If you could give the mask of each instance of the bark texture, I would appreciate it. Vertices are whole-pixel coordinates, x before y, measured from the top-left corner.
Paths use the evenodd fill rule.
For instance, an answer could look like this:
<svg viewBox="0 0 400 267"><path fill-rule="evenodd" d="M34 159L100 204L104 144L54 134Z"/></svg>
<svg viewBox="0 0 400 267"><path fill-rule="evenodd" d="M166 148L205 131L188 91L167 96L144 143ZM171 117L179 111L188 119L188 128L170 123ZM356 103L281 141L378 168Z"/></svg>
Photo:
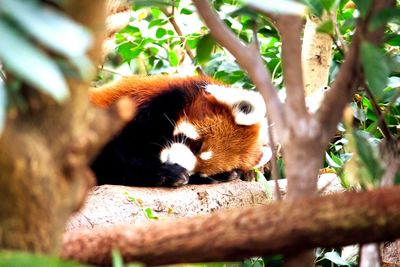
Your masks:
<svg viewBox="0 0 400 267"><path fill-rule="evenodd" d="M6 126L3 134L0 138L0 249L15 249L51 253L56 253L60 247L62 235L65 223L71 214L81 206L88 190L94 182L87 166L87 146L92 132L88 123L89 105L87 97L87 82L70 79L70 98L62 104L56 104L53 99L25 85L21 89L28 103L28 111L24 113L14 111L8 114ZM93 36L93 43L88 55L95 66L99 62L102 41L105 35L104 31L105 9L104 1L97 1L95 7L91 0L68 0L63 6L67 14L90 30ZM92 135L97 143L102 139L96 135Z"/></svg>
<svg viewBox="0 0 400 267"><path fill-rule="evenodd" d="M258 207L232 211L220 212L210 215L188 219L161 221L139 226L129 226L105 229L76 231L65 235L62 257L88 263L104 265L110 264L110 255L113 248L118 248L126 261L137 261L152 265L185 262L198 262L241 259L247 257L256 255L287 254L320 246L336 247L360 242L362 243L393 239L400 236L400 204L400 187L394 187L368 192L356 193L352 192L316 198L309 198L293 201L286 201Z"/></svg>
<svg viewBox="0 0 400 267"><path fill-rule="evenodd" d="M307 18L304 30L302 49L302 60L304 72L304 77L305 95L308 96L313 94L320 88L328 85L329 69L332 57L331 53L332 51L332 37L325 33L318 33L316 28L321 24L322 20L315 16L311 15ZM322 18L327 19L327 15Z"/></svg>
<svg viewBox="0 0 400 267"><path fill-rule="evenodd" d="M204 215L222 210L232 210L237 208L241 209L246 207L270 204L275 194L274 181L268 181L267 189L257 182L232 181L232 182L208 185L193 185L177 188L148 188L117 186L107 185L96 187L91 190L85 204L81 210L71 217L66 226L66 231L69 232L84 229L90 229L103 228L125 224L134 225L142 225L150 221L143 209L150 208L155 216L161 220ZM333 174L326 173L321 175L318 181L318 186L321 194L330 194L344 191L337 176ZM284 196L286 192L287 181L283 179L279 181L279 187L280 195ZM128 199L127 194L132 197L138 200L133 202Z"/></svg>

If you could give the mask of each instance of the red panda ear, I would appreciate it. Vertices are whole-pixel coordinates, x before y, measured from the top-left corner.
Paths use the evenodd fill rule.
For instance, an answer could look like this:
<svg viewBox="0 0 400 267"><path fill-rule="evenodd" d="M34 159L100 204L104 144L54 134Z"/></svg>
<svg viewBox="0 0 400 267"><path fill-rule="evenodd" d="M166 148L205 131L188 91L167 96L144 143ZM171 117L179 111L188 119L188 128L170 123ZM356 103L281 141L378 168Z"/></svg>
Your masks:
<svg viewBox="0 0 400 267"><path fill-rule="evenodd" d="M236 88L229 88L219 85L209 84L205 86L205 90L215 97L218 100L224 103L229 105L232 109L232 113L235 119L235 122L239 125L244 125L248 126L253 125L260 122L265 118L266 110L265 103L262 97L258 92L252 91Z"/></svg>

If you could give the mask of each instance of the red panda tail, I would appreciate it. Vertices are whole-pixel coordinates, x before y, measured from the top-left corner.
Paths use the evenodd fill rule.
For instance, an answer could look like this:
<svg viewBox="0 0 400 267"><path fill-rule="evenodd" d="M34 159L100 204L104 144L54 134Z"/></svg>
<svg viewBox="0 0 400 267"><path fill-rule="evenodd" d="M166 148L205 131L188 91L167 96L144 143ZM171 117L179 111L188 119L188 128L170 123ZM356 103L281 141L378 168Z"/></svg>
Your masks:
<svg viewBox="0 0 400 267"><path fill-rule="evenodd" d="M217 83L208 77L175 77L166 75L146 76L133 75L135 76L124 77L99 88L95 88L91 89L89 94L91 102L97 106L106 107L110 105L120 98L126 96L132 97L138 106L145 101L152 98L157 95L176 87L185 88L193 86L193 83L198 84L202 84Z"/></svg>

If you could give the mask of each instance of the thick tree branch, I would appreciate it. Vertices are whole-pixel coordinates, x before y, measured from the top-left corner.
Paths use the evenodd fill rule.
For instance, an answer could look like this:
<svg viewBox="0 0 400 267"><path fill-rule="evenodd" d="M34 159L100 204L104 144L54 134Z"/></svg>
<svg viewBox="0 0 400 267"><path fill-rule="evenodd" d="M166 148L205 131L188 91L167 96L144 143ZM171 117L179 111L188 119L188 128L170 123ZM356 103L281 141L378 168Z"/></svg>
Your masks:
<svg viewBox="0 0 400 267"><path fill-rule="evenodd" d="M157 188L131 187L112 185L106 185L95 187L90 191L86 202L80 211L71 217L66 227L66 231L74 231L80 229L91 229L102 228L124 224L135 225L139 225L149 221L147 216L143 209L150 208L155 216L162 220L175 218L190 217L212 213L221 210L240 208L257 205L270 203L272 199L276 199L277 194L283 197L286 193L287 182L284 178L278 181L278 193L273 190L276 182L268 180L266 189L261 183L255 182L234 181L225 183L205 185L190 185L178 188ZM344 191L337 176L333 174L326 173L321 175L318 181L318 186L321 195L330 194ZM135 202L128 199L127 195L139 200Z"/></svg>
<svg viewBox="0 0 400 267"><path fill-rule="evenodd" d="M153 265L183 262L197 262L240 259L256 255L267 255L296 252L300 249L307 249L319 246L331 247L393 239L400 236L400 204L400 187L392 187L368 192L339 194L318 198L308 198L292 201L286 201L258 207L219 213L206 216L182 220L173 220L153 223L142 226L126 226L122 227L69 233L65 235L63 249L61 254L63 258L73 259L94 264L109 264L112 248L118 248L126 261L138 261Z"/></svg>
<svg viewBox="0 0 400 267"><path fill-rule="evenodd" d="M284 116L283 106L278 97L277 92L272 83L270 76L265 67L262 60L259 56L253 56L258 54L258 48L253 46L246 46L228 29L211 8L207 0L192 0L197 9L199 14L203 19L205 24L209 27L214 38L231 53L234 55L240 65L248 72L250 77L265 100L267 108L276 130L279 136L283 135L286 123Z"/></svg>

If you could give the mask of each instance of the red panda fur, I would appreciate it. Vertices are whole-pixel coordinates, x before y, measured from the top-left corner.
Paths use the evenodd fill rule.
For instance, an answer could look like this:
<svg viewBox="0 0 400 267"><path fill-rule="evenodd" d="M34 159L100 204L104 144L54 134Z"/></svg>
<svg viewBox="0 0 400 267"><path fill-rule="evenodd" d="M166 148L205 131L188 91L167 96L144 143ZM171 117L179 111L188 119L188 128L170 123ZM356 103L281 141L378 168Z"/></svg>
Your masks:
<svg viewBox="0 0 400 267"><path fill-rule="evenodd" d="M123 78L90 92L90 99L93 104L100 107L107 107L122 97L131 97L137 106L138 113L130 124L110 142L94 162L92 166L100 184L105 183L112 183L132 185L181 185L192 180L229 180L232 172L244 172L253 169L262 158L264 143L260 132L262 123L255 123L251 125L238 125L232 112L232 106L224 102L205 90L205 86L212 85L225 86L209 77L184 77L156 76L147 77L141 76L134 76ZM180 142L187 146L194 155L195 166L191 169L169 160L165 162L160 161L162 151L171 144ZM196 136L192 139L186 136L181 140L176 140L181 133L175 133L182 122L187 122ZM137 177L136 173L146 176L147 172L156 178ZM115 170L109 172L104 168L107 164ZM142 172L141 162L146 170ZM173 155L168 154L167 158L177 156ZM142 153L145 160L140 159ZM183 153L188 153L184 147ZM118 163L118 156L122 163ZM102 171L108 173L103 176Z"/></svg>
<svg viewBox="0 0 400 267"><path fill-rule="evenodd" d="M164 91L170 90L173 87L187 88L194 84L208 83L217 84L221 84L216 81L206 76L190 77L176 77L164 75L144 76L134 75L136 76L128 76L112 82L99 88L94 88L89 92L90 100L94 105L101 107L107 107L122 97L127 96L131 96L135 101L139 105L145 101L152 98L156 95L160 94Z"/></svg>

